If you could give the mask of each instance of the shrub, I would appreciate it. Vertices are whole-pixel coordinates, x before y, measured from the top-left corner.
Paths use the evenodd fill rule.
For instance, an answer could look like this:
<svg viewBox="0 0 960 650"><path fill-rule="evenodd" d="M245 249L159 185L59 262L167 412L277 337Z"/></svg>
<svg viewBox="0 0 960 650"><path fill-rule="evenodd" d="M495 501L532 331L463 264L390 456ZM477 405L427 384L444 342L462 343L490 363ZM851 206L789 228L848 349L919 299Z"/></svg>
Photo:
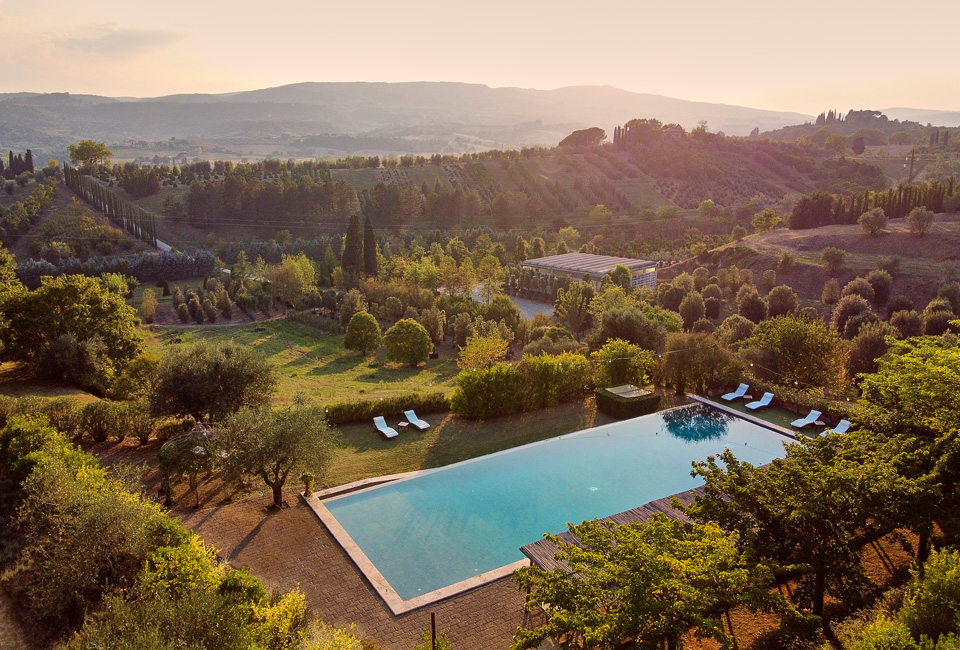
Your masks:
<svg viewBox="0 0 960 650"><path fill-rule="evenodd" d="M933 640L960 629L960 612L957 607L960 597L960 552L951 548L932 552L923 566L922 572L916 568L911 569L912 578L899 616L915 637L926 636Z"/></svg>
<svg viewBox="0 0 960 650"><path fill-rule="evenodd" d="M702 318L696 321L691 329L691 332L697 334L710 334L714 332L716 328L712 322L706 318Z"/></svg>
<svg viewBox="0 0 960 650"><path fill-rule="evenodd" d="M410 393L402 395L387 397L381 400L363 400L351 402L334 403L326 407L327 420L332 425L339 425L360 422L371 422L374 417L400 415L404 410L413 409L420 415L433 413L446 412L450 410L450 401L441 391L431 393Z"/></svg>
<svg viewBox="0 0 960 650"><path fill-rule="evenodd" d="M927 232L933 223L935 216L933 212L924 207L920 206L913 209L906 217L906 221L910 229L911 233L922 236Z"/></svg>
<svg viewBox="0 0 960 650"><path fill-rule="evenodd" d="M936 311L932 312L925 312L923 316L923 335L941 335L949 331L956 332L958 329L951 325L951 321L956 320L956 316L950 312L946 311Z"/></svg>
<svg viewBox="0 0 960 650"><path fill-rule="evenodd" d="M688 293L679 306L679 312L683 320L685 330L691 329L694 323L704 317L705 313L705 309L704 302L700 294L695 291Z"/></svg>
<svg viewBox="0 0 960 650"><path fill-rule="evenodd" d="M594 382L598 387L604 388L628 383L643 387L648 383L655 364L653 353L628 342L618 339L614 339L609 341L599 350L591 354L595 365Z"/></svg>
<svg viewBox="0 0 960 650"><path fill-rule="evenodd" d="M181 322L185 323L189 320L190 316L188 308L185 303L180 303L176 309L177 314Z"/></svg>
<svg viewBox="0 0 960 650"><path fill-rule="evenodd" d="M834 247L825 247L821 253L821 261L825 266L830 274L834 275L843 267L846 254L844 250Z"/></svg>
<svg viewBox="0 0 960 650"><path fill-rule="evenodd" d="M821 296L821 302L826 305L829 306L835 305L841 298L841 289L836 278L830 278L824 285Z"/></svg>
<svg viewBox="0 0 960 650"><path fill-rule="evenodd" d="M897 329L901 338L907 338L916 336L920 336L923 332L923 320L920 314L914 310L898 310L892 314L889 321L890 325Z"/></svg>
<svg viewBox="0 0 960 650"><path fill-rule="evenodd" d="M858 295L865 299L868 302L873 302L875 298L875 292L870 282L866 279L858 276L846 284L843 289L841 296Z"/></svg>
<svg viewBox="0 0 960 650"><path fill-rule="evenodd" d="M888 272L878 269L870 272L865 278L872 288L874 295L872 302L879 308L883 306L889 300L892 284L892 278Z"/></svg>
<svg viewBox="0 0 960 650"><path fill-rule="evenodd" d="M899 272L901 264L901 258L897 256L884 256L880 258L878 266L880 270L884 270L892 276L896 275Z"/></svg>
<svg viewBox="0 0 960 650"><path fill-rule="evenodd" d="M798 307L798 300L797 295L791 287L784 285L773 287L768 296L768 318L774 318L778 316L793 315L796 311Z"/></svg>
<svg viewBox="0 0 960 650"><path fill-rule="evenodd" d="M862 312L872 311L869 303L860 295L852 294L844 297L837 303L833 310L831 320L834 327L838 333L843 334L846 326L847 320Z"/></svg>
<svg viewBox="0 0 960 650"><path fill-rule="evenodd" d="M523 407L522 401L523 381L519 368L503 363L499 363L489 369L476 371L468 370L460 372L457 378L457 385L451 398L451 410L455 413L470 418L478 418L495 417L519 412Z"/></svg>
<svg viewBox="0 0 960 650"><path fill-rule="evenodd" d="M105 400L98 400L84 405L81 414L81 426L83 433L95 442L105 442L111 434L116 431L118 423L118 409L116 403Z"/></svg>
<svg viewBox="0 0 960 650"><path fill-rule="evenodd" d="M145 289L143 293L141 304L141 317L145 323L152 323L158 304L155 294L155 291L151 289Z"/></svg>
<svg viewBox="0 0 960 650"><path fill-rule="evenodd" d="M960 283L956 282L951 282L942 285L938 291L937 296L939 298L945 300L950 304L951 310L954 314L960 315Z"/></svg>
<svg viewBox="0 0 960 650"><path fill-rule="evenodd" d="M875 313L871 311L863 311L849 318L845 325L843 333L843 338L850 340L854 339L860 332L861 328L865 325L878 322L880 320Z"/></svg>
<svg viewBox="0 0 960 650"><path fill-rule="evenodd" d="M870 210L860 215L857 222L865 233L871 236L875 235L882 231L887 225L887 216L882 208L878 207Z"/></svg>
<svg viewBox="0 0 960 650"><path fill-rule="evenodd" d="M871 374L877 372L878 366L877 360L885 354L888 348L885 337L891 333L889 325L877 322L864 324L852 339L846 364L848 378L853 381L858 381L858 374ZM854 319L850 319L848 326Z"/></svg>
<svg viewBox="0 0 960 650"><path fill-rule="evenodd" d="M705 317L709 319L716 319L720 316L722 304L720 300L716 298L711 297L704 300L704 305Z"/></svg>
<svg viewBox="0 0 960 650"><path fill-rule="evenodd" d="M701 294L704 300L712 298L717 299L719 302L723 297L723 292L719 285L715 283L710 283L705 286L701 292Z"/></svg>
<svg viewBox="0 0 960 650"><path fill-rule="evenodd" d="M522 405L524 410L528 410L546 407L572 400L585 394L591 386L590 364L582 354L574 353L565 353L557 356L545 354L537 356L525 356L518 366L521 376L523 388Z"/></svg>
<svg viewBox="0 0 960 650"><path fill-rule="evenodd" d="M386 349L388 360L413 366L426 361L433 346L430 336L426 329L413 319L402 319L384 333L383 342Z"/></svg>
<svg viewBox="0 0 960 650"><path fill-rule="evenodd" d="M608 340L617 338L631 342L644 348L658 351L662 350L666 339L666 332L664 327L659 323L648 318L635 307L631 305L606 310L601 316L601 325L594 338L594 343L597 348L602 345Z"/></svg>
<svg viewBox="0 0 960 650"><path fill-rule="evenodd" d="M608 416L620 419L628 419L656 412L660 404L660 396L654 392L635 398L628 398L617 395L605 389L596 389L595 394L597 409Z"/></svg>
<svg viewBox="0 0 960 650"><path fill-rule="evenodd" d="M887 308L887 314L890 316L899 311L911 311L916 309L915 303L909 298L901 294L897 294L888 300L886 308Z"/></svg>

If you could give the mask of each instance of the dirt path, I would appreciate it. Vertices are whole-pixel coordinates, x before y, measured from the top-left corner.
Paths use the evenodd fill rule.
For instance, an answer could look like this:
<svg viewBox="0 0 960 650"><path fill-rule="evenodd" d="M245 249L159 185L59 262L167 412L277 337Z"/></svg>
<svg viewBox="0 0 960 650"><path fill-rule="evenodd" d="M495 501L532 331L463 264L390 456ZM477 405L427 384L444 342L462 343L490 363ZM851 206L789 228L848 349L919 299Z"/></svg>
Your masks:
<svg viewBox="0 0 960 650"><path fill-rule="evenodd" d="M14 615L12 604L9 597L3 589L0 589L0 645L7 650L33 650L34 646L28 642L28 637Z"/></svg>

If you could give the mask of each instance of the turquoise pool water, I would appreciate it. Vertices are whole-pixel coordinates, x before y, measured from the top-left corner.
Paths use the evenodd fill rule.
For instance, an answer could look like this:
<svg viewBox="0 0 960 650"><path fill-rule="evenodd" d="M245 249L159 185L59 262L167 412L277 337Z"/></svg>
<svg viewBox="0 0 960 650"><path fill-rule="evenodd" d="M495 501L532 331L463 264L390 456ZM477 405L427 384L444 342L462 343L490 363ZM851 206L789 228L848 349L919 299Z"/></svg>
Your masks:
<svg viewBox="0 0 960 650"><path fill-rule="evenodd" d="M542 538L543 534L564 532L567 523L608 516L702 484L690 476L691 462L731 448L739 459L758 465L784 455L785 436L703 405L695 405L579 432L434 470L405 480L330 499L324 504L404 601L523 559L519 547Z"/></svg>

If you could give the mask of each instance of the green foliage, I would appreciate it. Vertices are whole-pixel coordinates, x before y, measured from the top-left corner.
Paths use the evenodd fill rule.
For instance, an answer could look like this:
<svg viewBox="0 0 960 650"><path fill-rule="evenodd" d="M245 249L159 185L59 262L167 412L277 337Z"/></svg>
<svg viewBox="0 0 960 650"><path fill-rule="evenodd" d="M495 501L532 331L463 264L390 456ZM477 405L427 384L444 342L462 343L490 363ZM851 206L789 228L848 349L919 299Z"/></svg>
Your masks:
<svg viewBox="0 0 960 650"><path fill-rule="evenodd" d="M413 366L427 361L429 354L433 347L432 341L429 334L425 328L413 319L402 319L384 333L383 344L386 349L388 360Z"/></svg>
<svg viewBox="0 0 960 650"><path fill-rule="evenodd" d="M591 385L591 370L587 359L580 353L565 353L558 355L541 354L537 356L526 355L518 365L523 387L521 398L523 410L533 410L563 403L582 396L588 391Z"/></svg>
<svg viewBox="0 0 960 650"><path fill-rule="evenodd" d="M279 508L282 504L282 489L288 477L308 471L319 479L323 476L332 458L334 438L319 407L298 406L291 408L251 410L243 408L226 419L217 437L224 479L229 482L239 483L248 478L260 478L272 489L274 505Z"/></svg>
<svg viewBox="0 0 960 650"><path fill-rule="evenodd" d="M922 572L915 568L911 572L912 578L899 616L915 639L925 636L934 641L939 640L942 635L960 631L960 611L957 606L960 601L960 551L945 549L940 551L934 551L924 563Z"/></svg>
<svg viewBox="0 0 960 650"><path fill-rule="evenodd" d="M703 298L698 292L694 292L688 293L679 306L679 312L683 320L684 330L690 330L695 322L701 319L705 316L705 308Z"/></svg>
<svg viewBox="0 0 960 650"><path fill-rule="evenodd" d="M5 474L19 484L28 477L38 462L46 455L64 455L74 450L67 437L49 425L48 419L42 415L22 415L11 418L0 432L0 458Z"/></svg>
<svg viewBox="0 0 960 650"><path fill-rule="evenodd" d="M347 327L343 345L347 349L359 351L364 356L369 352L378 349L382 342L382 336L379 324L373 316L366 312L357 312L351 319Z"/></svg>
<svg viewBox="0 0 960 650"><path fill-rule="evenodd" d="M731 384L742 372L742 364L719 345L713 336L696 333L671 333L667 338L665 349L657 373L657 384L672 386L677 395L683 395L688 387L701 394L714 387Z"/></svg>
<svg viewBox="0 0 960 650"><path fill-rule="evenodd" d="M368 422L377 416L388 416L399 415L403 410L413 409L421 416L427 414L445 412L451 410L450 401L442 392L423 393L417 392L385 398L381 400L362 400L331 404L326 407L326 419L333 425L337 425L361 422Z"/></svg>
<svg viewBox="0 0 960 650"><path fill-rule="evenodd" d="M871 236L879 234L887 225L887 216L882 208L878 207L865 212L859 216L857 222L865 233Z"/></svg>
<svg viewBox="0 0 960 650"><path fill-rule="evenodd" d="M558 143L558 147L590 147L597 146L606 139L606 134L604 130L599 127L593 127L585 129L576 130Z"/></svg>
<svg viewBox="0 0 960 650"><path fill-rule="evenodd" d="M650 376L655 366L653 353L621 339L613 339L608 341L597 351L590 355L595 365L594 383L597 387L602 388L626 384L631 384L642 387L649 383Z"/></svg>
<svg viewBox="0 0 960 650"><path fill-rule="evenodd" d="M834 247L826 247L821 252L821 261L831 275L835 275L844 265L846 254L844 250Z"/></svg>
<svg viewBox="0 0 960 650"><path fill-rule="evenodd" d="M935 217L934 213L925 207L920 206L912 209L907 216L906 220L911 232L912 233L923 237L933 224Z"/></svg>
<svg viewBox="0 0 960 650"><path fill-rule="evenodd" d="M821 321L815 321L793 316L782 316L765 321L757 326L752 335L741 350L741 354L756 364L755 372L762 375L767 374L770 380L785 386L796 386L802 389L825 387L838 388L843 385L843 363L845 356L839 337Z"/></svg>
<svg viewBox="0 0 960 650"><path fill-rule="evenodd" d="M503 360L509 347L509 343L502 338L497 332L486 336L473 335L468 338L465 346L460 349L458 357L458 367L462 370L488 369L497 363Z"/></svg>
<svg viewBox="0 0 960 650"><path fill-rule="evenodd" d="M39 374L59 376L70 381L86 384L88 388L102 391L125 366L141 352L142 340L135 327L135 310L125 304L123 297L104 288L96 279L80 276L61 276L56 278L44 277L40 287L34 291L15 294L6 301L5 312L8 322L2 354L5 359L33 364Z"/></svg>
<svg viewBox="0 0 960 650"><path fill-rule="evenodd" d="M620 419L628 419L656 412L660 405L660 396L653 392L643 396L627 398L610 392L604 389L598 388L595 392L595 397L597 409L608 416Z"/></svg>
<svg viewBox="0 0 960 650"><path fill-rule="evenodd" d="M772 208L767 208L755 214L752 219L751 224L754 228L756 232L761 232L778 227L783 221L782 217Z"/></svg>
<svg viewBox="0 0 960 650"><path fill-rule="evenodd" d="M862 595L865 576L859 552L873 539L912 520L934 487L928 482L899 475L885 447L853 433L807 440L801 437L796 444L786 446L786 456L760 468L738 460L729 449L720 455L694 464L694 473L705 480L705 494L685 511L697 522L717 522L724 530L740 535L748 562L766 564L776 571L792 570L797 577L793 594L801 608L809 608L815 616L822 616L825 595L830 594L852 604Z"/></svg>
<svg viewBox="0 0 960 650"><path fill-rule="evenodd" d="M755 328L755 323L737 313L726 318L715 331L715 337L722 345L735 350L742 342L747 340L752 334Z"/></svg>
<svg viewBox="0 0 960 650"><path fill-rule="evenodd" d="M520 397L523 391L523 381L519 368L505 363L499 363L488 369L475 370L464 370L457 376L457 384L450 402L452 412L468 418L485 418L511 414L524 410Z"/></svg>
<svg viewBox="0 0 960 650"><path fill-rule="evenodd" d="M878 619L864 629L859 635L852 650L922 650L916 642L911 635L910 631L904 623L895 619L889 619L881 615Z"/></svg>
<svg viewBox="0 0 960 650"><path fill-rule="evenodd" d="M858 294L849 294L839 300L833 310L831 318L831 323L835 329L840 334L845 334L847 321L862 313L872 313L871 307L868 301Z"/></svg>
<svg viewBox="0 0 960 650"><path fill-rule="evenodd" d="M790 287L786 285L780 285L772 288L768 296L768 317L772 319L781 316L788 316L792 315L797 311L799 302L796 292Z"/></svg>
<svg viewBox="0 0 960 650"><path fill-rule="evenodd" d="M262 355L251 348L230 342L217 345L202 341L190 346L181 346L167 353L158 368L156 384L150 399L155 414L190 415L199 420L208 417L214 422L244 407L255 407L265 404L276 387L275 371Z"/></svg>
<svg viewBox="0 0 960 650"><path fill-rule="evenodd" d="M754 584L763 589L768 579L763 573L751 575L736 550L737 536L727 535L714 524L687 525L658 514L644 524L614 525L597 520L569 526L580 544L568 543L551 534L545 537L558 546L560 556L574 572L546 572L533 565L516 570L513 580L528 590L527 609L533 611L545 603L546 624L532 629L518 628L512 647L516 650L538 647L546 638L564 639L570 647L616 647L630 640L639 647L656 647L666 638L668 648L674 648L692 628L698 639L713 639L726 649L734 643L724 630L723 612L752 596Z"/></svg>
<svg viewBox="0 0 960 650"><path fill-rule="evenodd" d="M82 168L87 174L94 174L98 167L105 165L113 155L102 141L98 143L92 140L83 140L76 144L72 144L67 147L70 159L73 164Z"/></svg>
<svg viewBox="0 0 960 650"><path fill-rule="evenodd" d="M649 318L636 307L631 305L626 305L605 311L601 315L601 324L597 332L594 336L595 345L599 347L611 339L621 339L640 346L646 349L657 351L662 350L666 339L666 328L661 324Z"/></svg>

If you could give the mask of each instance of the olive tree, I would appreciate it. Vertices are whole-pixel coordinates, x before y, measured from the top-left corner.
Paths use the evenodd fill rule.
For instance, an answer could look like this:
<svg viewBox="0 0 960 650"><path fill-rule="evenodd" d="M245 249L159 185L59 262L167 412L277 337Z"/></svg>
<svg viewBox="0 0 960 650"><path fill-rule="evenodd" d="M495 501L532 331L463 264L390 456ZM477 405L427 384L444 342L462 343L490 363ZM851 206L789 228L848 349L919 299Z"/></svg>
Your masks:
<svg viewBox="0 0 960 650"><path fill-rule="evenodd" d="M217 438L225 480L236 483L252 477L261 479L272 491L273 505L279 509L283 503L282 490L290 475L298 476L303 472L311 472L317 480L324 475L331 461L334 445L334 434L328 425L322 408L299 405L272 410L264 409L242 409L228 418L220 429Z"/></svg>
<svg viewBox="0 0 960 650"><path fill-rule="evenodd" d="M388 360L413 366L426 361L433 346L430 336L426 329L413 319L402 319L384 333L383 342L387 352Z"/></svg>

